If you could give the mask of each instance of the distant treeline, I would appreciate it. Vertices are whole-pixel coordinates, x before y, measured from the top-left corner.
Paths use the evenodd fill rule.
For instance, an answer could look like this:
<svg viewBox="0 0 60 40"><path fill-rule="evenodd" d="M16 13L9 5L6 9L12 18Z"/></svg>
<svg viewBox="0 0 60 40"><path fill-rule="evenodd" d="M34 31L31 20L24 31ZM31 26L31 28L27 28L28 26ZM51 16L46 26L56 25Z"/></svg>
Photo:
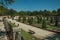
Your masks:
<svg viewBox="0 0 60 40"><path fill-rule="evenodd" d="M60 8L59 8L56 10L49 11L45 9L46 10L41 11L43 10L37 11L23 11L17 12L17 11L13 9L9 9L2 6L0 6L0 16L7 15L14 16L18 15L23 16L60 16Z"/></svg>

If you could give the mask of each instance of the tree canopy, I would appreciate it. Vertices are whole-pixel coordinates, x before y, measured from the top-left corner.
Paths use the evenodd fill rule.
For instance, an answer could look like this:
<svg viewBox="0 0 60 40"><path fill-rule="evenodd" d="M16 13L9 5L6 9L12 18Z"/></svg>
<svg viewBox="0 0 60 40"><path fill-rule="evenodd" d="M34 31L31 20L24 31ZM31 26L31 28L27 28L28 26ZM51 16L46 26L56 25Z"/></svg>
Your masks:
<svg viewBox="0 0 60 40"><path fill-rule="evenodd" d="M0 6L5 6L13 3L15 1L13 0L0 0Z"/></svg>

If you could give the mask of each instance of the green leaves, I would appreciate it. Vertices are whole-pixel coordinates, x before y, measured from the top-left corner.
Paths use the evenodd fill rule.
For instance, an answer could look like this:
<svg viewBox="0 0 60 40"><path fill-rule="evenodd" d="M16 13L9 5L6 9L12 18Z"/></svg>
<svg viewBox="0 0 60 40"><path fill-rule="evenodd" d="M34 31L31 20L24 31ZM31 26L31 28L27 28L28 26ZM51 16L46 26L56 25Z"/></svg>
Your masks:
<svg viewBox="0 0 60 40"><path fill-rule="evenodd" d="M17 15L17 11L16 11L12 9L11 8L8 12L8 15L13 16Z"/></svg>
<svg viewBox="0 0 60 40"><path fill-rule="evenodd" d="M60 17L60 7L58 10L57 8L57 12Z"/></svg>
<svg viewBox="0 0 60 40"><path fill-rule="evenodd" d="M4 6L5 4L5 6L9 4L11 4L15 1L13 0L0 0L0 6Z"/></svg>

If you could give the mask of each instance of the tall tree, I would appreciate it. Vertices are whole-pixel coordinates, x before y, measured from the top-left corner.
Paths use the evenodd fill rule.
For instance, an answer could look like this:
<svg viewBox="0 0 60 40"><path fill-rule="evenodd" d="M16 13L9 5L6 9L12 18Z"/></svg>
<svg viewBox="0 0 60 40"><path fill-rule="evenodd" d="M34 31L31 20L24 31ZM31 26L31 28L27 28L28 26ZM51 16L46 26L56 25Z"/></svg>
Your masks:
<svg viewBox="0 0 60 40"><path fill-rule="evenodd" d="M12 9L11 8L8 12L8 16L9 14L12 18L17 15L17 11Z"/></svg>
<svg viewBox="0 0 60 40"><path fill-rule="evenodd" d="M0 0L0 6L2 6L0 7L1 10L0 10L2 14L2 16L5 12L8 12L6 10L4 10L1 7L7 7L7 5L12 4L14 2L14 0ZM2 12L2 11L4 11ZM3 12L4 12L4 13ZM1 14L0 14L1 15Z"/></svg>
<svg viewBox="0 0 60 40"><path fill-rule="evenodd" d="M37 16L37 23L40 23L42 21L42 17L40 16L41 17Z"/></svg>
<svg viewBox="0 0 60 40"><path fill-rule="evenodd" d="M55 26L58 26L58 15L57 11L53 10L52 12L54 17L55 15Z"/></svg>
<svg viewBox="0 0 60 40"><path fill-rule="evenodd" d="M38 11L33 11L32 14L33 15L35 16L38 15Z"/></svg>
<svg viewBox="0 0 60 40"><path fill-rule="evenodd" d="M58 10L57 8L58 19L59 22L60 20L60 7Z"/></svg>
<svg viewBox="0 0 60 40"><path fill-rule="evenodd" d="M42 24L42 28L45 29L46 29L47 25L46 24L45 17L43 17Z"/></svg>
<svg viewBox="0 0 60 40"><path fill-rule="evenodd" d="M32 23L32 19L31 21L32 17L28 17L28 22L30 26Z"/></svg>
<svg viewBox="0 0 60 40"><path fill-rule="evenodd" d="M60 16L60 8L58 9L57 10L58 16Z"/></svg>
<svg viewBox="0 0 60 40"><path fill-rule="evenodd" d="M26 21L26 17L23 17L23 23L27 22Z"/></svg>
<svg viewBox="0 0 60 40"><path fill-rule="evenodd" d="M2 6L0 6L0 16L4 15L8 15L7 14L8 9Z"/></svg>
<svg viewBox="0 0 60 40"><path fill-rule="evenodd" d="M27 12L25 11L20 11L18 14L21 16L26 16L27 14Z"/></svg>

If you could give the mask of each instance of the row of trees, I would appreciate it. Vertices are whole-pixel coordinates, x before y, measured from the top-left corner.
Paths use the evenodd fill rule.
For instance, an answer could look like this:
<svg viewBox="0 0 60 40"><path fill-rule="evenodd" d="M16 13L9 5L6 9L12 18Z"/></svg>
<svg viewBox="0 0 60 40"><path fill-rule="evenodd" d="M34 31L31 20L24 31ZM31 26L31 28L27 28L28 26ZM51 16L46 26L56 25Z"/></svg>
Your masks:
<svg viewBox="0 0 60 40"><path fill-rule="evenodd" d="M39 10L41 11L32 11L34 12L28 11L20 11L18 14L22 17L24 17L23 19L23 23L24 23L24 18L26 20L25 17L27 17L28 17L28 20L28 21L31 26L33 18L30 16L34 16L37 17L37 23L41 23L40 22L42 23L42 28L46 29L46 25L47 27L46 23L47 25L46 20L51 22L47 23L49 24L53 24L55 26L59 26L60 20L60 7L59 9L51 11L45 10L43 11ZM29 16L31 17L29 18L28 15Z"/></svg>
<svg viewBox="0 0 60 40"><path fill-rule="evenodd" d="M0 6L0 14L2 15L6 15L4 14L8 15L13 15L11 16L18 14L16 15L25 16L46 16L44 17L49 16L60 16L60 8L56 10L51 11L45 10L41 11L43 10L37 11L32 11L34 12L28 11L23 11L17 12L16 10L12 9L8 9L3 6ZM13 14L11 14L11 13L12 13Z"/></svg>
<svg viewBox="0 0 60 40"><path fill-rule="evenodd" d="M39 15L40 17L40 15L45 16L54 16L58 15L59 17L60 13L60 7L59 9L50 11L46 10L41 11L43 10L37 11L32 11L34 12L28 11L20 11L19 13L20 15L24 15L35 16Z"/></svg>
<svg viewBox="0 0 60 40"><path fill-rule="evenodd" d="M23 23L26 20L25 17L27 17L27 16L36 16L37 18L39 20L37 21L39 23L42 19L43 18L43 22L42 23L45 25L44 23L46 22L44 21L46 17L48 21L50 17L50 23L54 23L55 24L55 26L58 26L60 20L59 20L59 17L60 17L60 8L56 10L53 10L53 11L44 10L42 11L41 9L40 11L32 11L32 12L31 11L20 11L20 12L17 12L16 10L13 9L7 9L7 8L5 8L4 6L0 6L0 16L5 15L13 17L17 15L19 16L24 17ZM31 18L28 18L28 20ZM30 22L31 25L31 22ZM33 18L32 18L33 19ZM31 20L30 20L31 21ZM28 21L29 22L29 21Z"/></svg>

